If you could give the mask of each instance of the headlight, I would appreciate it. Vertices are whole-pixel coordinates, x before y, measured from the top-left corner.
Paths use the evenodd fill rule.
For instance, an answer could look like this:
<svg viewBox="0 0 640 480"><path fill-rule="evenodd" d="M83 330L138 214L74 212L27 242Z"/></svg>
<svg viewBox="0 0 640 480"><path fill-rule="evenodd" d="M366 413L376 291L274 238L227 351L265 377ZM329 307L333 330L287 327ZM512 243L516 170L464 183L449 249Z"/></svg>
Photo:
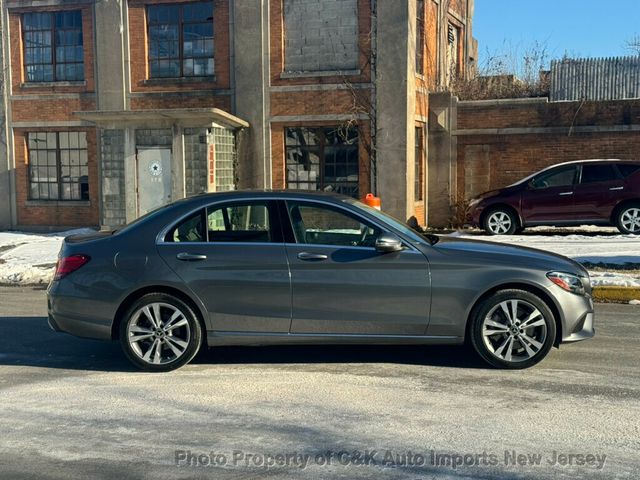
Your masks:
<svg viewBox="0 0 640 480"><path fill-rule="evenodd" d="M581 278L575 275L563 272L547 272L547 278L560 287L565 290L572 293L579 295L585 295L585 290Z"/></svg>

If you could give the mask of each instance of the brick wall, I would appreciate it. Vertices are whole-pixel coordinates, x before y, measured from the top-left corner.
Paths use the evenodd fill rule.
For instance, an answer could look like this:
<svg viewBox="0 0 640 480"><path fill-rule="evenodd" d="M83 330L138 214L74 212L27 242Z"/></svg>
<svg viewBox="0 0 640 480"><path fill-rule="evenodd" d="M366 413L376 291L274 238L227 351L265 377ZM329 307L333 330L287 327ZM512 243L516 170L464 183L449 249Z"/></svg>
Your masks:
<svg viewBox="0 0 640 480"><path fill-rule="evenodd" d="M468 198L484 191L503 187L547 166L567 161L598 158L640 159L640 132L630 130L640 126L640 102L633 101L548 103L544 101L496 102L486 104L482 102L459 103L457 115L457 189L459 198Z"/></svg>

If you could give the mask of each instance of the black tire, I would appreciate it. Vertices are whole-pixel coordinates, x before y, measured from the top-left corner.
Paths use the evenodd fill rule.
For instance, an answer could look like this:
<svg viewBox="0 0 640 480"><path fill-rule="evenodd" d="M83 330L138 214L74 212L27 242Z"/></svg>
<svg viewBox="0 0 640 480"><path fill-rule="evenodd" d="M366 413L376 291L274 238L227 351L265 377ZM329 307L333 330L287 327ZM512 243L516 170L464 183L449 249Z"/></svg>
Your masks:
<svg viewBox="0 0 640 480"><path fill-rule="evenodd" d="M470 324L469 333L472 346L482 359L494 367L509 369L523 369L535 365L547 355L554 343L556 334L556 324L553 314L544 301L537 296L524 290L510 289L499 291L486 298L474 307L469 320ZM512 301L516 301L516 322L510 321L513 316L513 306ZM536 309L539 315L530 317ZM502 309L506 304L507 312ZM490 320L491 324L484 323Z"/></svg>
<svg viewBox="0 0 640 480"><path fill-rule="evenodd" d="M617 213L615 220L616 226L621 233L628 234L632 234L636 235L640 234L640 203L631 203L623 206Z"/></svg>
<svg viewBox="0 0 640 480"><path fill-rule="evenodd" d="M119 337L121 346L128 359L137 367L145 371L160 372L170 371L182 367L194 358L198 352L202 341L202 329L197 317L191 307L177 297L163 293L149 293L136 300L126 312L120 324ZM159 314L161 320L159 326L155 320ZM134 336L138 340L131 340Z"/></svg>
<svg viewBox="0 0 640 480"><path fill-rule="evenodd" d="M486 233L490 235L513 235L519 227L519 219L513 210L503 207L496 207L488 211L483 217L482 226Z"/></svg>

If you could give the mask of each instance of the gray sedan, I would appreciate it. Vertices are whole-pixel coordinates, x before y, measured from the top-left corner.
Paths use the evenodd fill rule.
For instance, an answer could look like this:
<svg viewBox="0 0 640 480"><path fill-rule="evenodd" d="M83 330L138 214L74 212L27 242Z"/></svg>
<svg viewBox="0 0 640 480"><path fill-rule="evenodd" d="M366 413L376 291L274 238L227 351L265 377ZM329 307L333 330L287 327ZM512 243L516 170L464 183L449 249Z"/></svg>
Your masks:
<svg viewBox="0 0 640 480"><path fill-rule="evenodd" d="M202 346L335 343L416 344L460 344L467 341L488 364L500 368L524 368L538 363L554 346L594 336L590 280L585 268L567 258L537 250L448 237L421 235L397 220L352 199L334 194L288 192L233 192L203 195L182 200L146 215L121 230L69 237L63 242L55 277L48 289L49 323L53 329L88 338L119 340L127 357L137 366L148 371L168 371L188 363Z"/></svg>

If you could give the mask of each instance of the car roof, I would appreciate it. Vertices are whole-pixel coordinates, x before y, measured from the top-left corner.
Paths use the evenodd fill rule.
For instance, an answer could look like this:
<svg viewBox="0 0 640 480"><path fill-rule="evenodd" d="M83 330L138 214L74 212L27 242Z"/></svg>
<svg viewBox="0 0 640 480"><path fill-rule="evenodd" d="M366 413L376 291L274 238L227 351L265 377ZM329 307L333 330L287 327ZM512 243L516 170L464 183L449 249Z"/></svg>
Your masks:
<svg viewBox="0 0 640 480"><path fill-rule="evenodd" d="M191 199L213 199L225 197L234 198L240 198L249 197L262 198L266 197L291 198L320 199L342 201L351 197L333 192L317 191L301 190L289 189L285 190L271 189L242 189L223 192L217 192L205 193L189 197Z"/></svg>

